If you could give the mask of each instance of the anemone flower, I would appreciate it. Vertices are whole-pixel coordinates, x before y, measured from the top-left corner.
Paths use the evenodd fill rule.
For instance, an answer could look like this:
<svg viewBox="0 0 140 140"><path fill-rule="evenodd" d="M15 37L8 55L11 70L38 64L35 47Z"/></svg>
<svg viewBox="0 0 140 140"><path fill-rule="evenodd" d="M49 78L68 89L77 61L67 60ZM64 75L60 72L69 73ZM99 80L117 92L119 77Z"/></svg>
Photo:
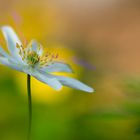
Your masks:
<svg viewBox="0 0 140 140"><path fill-rule="evenodd" d="M27 46L23 46L23 45L14 30L9 26L4 26L0 28L6 41L9 52L8 54L4 49L0 47L0 63L18 71L23 72L27 74L27 90L28 94L29 112L29 125L28 136L28 140L30 139L31 125L32 111L31 92L31 88L30 84L31 80L31 76L32 76L56 90L60 90L64 84L64 86L66 86L80 90L87 92L92 92L95 90L94 89L77 80L73 78L62 76L54 75L53 72L62 72L71 73L73 72L71 68L67 63L61 62L57 60L58 56L59 55L55 54L49 52L45 54L44 55L43 49L41 44L40 44L35 40L31 40L31 41Z"/></svg>

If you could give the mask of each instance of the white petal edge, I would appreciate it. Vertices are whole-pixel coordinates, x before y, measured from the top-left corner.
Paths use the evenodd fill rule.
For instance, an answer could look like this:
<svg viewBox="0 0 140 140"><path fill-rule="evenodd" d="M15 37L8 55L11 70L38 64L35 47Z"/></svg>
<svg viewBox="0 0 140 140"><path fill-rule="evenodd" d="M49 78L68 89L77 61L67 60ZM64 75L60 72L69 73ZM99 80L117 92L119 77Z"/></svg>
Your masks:
<svg viewBox="0 0 140 140"><path fill-rule="evenodd" d="M14 62L19 62L11 56L1 47L0 48L0 57L4 57L9 59L7 60L10 60Z"/></svg>
<svg viewBox="0 0 140 140"><path fill-rule="evenodd" d="M41 73L51 78L52 77L56 78L62 85L66 86L80 90L91 93L95 91L94 90L92 87L90 87L83 83L73 78L62 76L58 76L46 73L40 70Z"/></svg>
<svg viewBox="0 0 140 140"><path fill-rule="evenodd" d="M52 78L45 76L47 75L44 75L36 71L35 70L32 74L32 76L33 76L38 80L48 85L54 89L57 90L61 90L62 88L62 84L54 77L50 77Z"/></svg>
<svg viewBox="0 0 140 140"><path fill-rule="evenodd" d="M73 88L87 92L91 92L90 93L94 92L94 89L79 81L73 78L66 77L62 76L56 76L56 80L57 78L63 85Z"/></svg>
<svg viewBox="0 0 140 140"><path fill-rule="evenodd" d="M22 61L21 56L19 54L19 50L16 46L16 43L18 43L18 45L22 45L21 41L20 40L15 32L12 27L8 26L2 26L1 29L5 39L7 43L8 48L12 56L20 61Z"/></svg>
<svg viewBox="0 0 140 140"><path fill-rule="evenodd" d="M8 58L2 57L0 57L0 64L7 66L18 71L22 72L22 69L19 65L11 63L9 59L8 61Z"/></svg>
<svg viewBox="0 0 140 140"><path fill-rule="evenodd" d="M63 72L72 73L73 71L69 65L61 62L55 62L47 66L42 67L41 69L42 71L51 73L54 72Z"/></svg>
<svg viewBox="0 0 140 140"><path fill-rule="evenodd" d="M3 56L9 58L10 56L1 46L0 48L0 56Z"/></svg>

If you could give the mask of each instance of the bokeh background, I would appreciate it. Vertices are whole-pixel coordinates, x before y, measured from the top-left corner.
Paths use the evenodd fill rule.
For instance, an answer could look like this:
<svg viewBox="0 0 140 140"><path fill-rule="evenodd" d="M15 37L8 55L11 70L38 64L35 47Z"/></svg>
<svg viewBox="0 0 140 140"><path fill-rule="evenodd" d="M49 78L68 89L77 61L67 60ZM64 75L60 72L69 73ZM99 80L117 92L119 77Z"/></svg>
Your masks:
<svg viewBox="0 0 140 140"><path fill-rule="evenodd" d="M29 41L33 38L35 38L50 50L58 53L61 58L72 65L75 73L69 75L77 78L95 88L96 92L93 94L89 94L65 87L62 91L58 92L54 91L46 85L41 83L33 78L32 83L33 113L33 125L32 134L33 140L140 140L140 51L140 0L0 0L0 26L5 25L11 25L19 35L23 42ZM26 86L26 75L1 65L0 68L0 140L25 140L27 131L28 119L28 112ZM5 47L4 40L0 32L0 44Z"/></svg>

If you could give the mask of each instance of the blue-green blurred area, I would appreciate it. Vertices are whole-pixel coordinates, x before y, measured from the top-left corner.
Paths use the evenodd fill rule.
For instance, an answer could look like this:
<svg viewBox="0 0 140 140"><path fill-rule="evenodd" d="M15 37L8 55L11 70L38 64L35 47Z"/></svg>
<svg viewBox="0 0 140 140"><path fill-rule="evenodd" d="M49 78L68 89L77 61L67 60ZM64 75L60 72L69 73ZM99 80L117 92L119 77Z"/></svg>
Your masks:
<svg viewBox="0 0 140 140"><path fill-rule="evenodd" d="M138 0L60 0L62 1L54 0L18 0L4 1L0 0L0 26L5 25L11 25L19 35L23 42L30 41L33 37L42 43L44 47L55 50L56 47L62 58L66 60L74 69L75 73L71 75L91 86L95 89L95 93L91 94L86 93L72 89L66 88L59 92L57 92L32 78L33 121L32 126L32 139L35 140L140 140L140 66L139 62L140 56L140 43L139 39L140 33L140 4ZM28 107L26 87L26 74L22 74L11 69L1 65L0 68L0 140L26 140L28 124ZM0 32L0 45L6 49L4 39Z"/></svg>

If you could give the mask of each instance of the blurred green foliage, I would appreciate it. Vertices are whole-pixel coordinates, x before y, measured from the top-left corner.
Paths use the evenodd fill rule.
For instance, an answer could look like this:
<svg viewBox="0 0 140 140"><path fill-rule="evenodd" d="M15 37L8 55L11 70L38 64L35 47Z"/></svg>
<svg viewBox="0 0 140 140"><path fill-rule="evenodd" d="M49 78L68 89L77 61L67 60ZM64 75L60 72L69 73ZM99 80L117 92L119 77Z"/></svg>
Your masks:
<svg viewBox="0 0 140 140"><path fill-rule="evenodd" d="M135 106L128 101L123 111L121 109L117 111L110 110L98 110L98 107L99 106L90 99L97 95L86 94L79 91L74 90L69 98L64 101L58 103L52 104L44 104L38 103L33 100L33 124L32 135L34 140L47 140L45 139L54 140L75 140L79 139L84 140L94 140L92 139L99 140L138 140L140 137L138 133L134 133L139 129L138 123L139 121L138 114L134 112L139 111L140 104ZM17 86L12 75L7 73L9 70L3 73L8 75L6 77L2 74L0 82L1 87L0 98L0 108L1 112L0 119L0 139L3 140L25 140L26 138L28 118L27 102L26 98L21 95L22 92ZM125 90L130 89L125 86ZM92 106L93 106L97 109L93 109ZM130 81L126 81L129 83L130 85ZM133 111L129 111L133 109Z"/></svg>

